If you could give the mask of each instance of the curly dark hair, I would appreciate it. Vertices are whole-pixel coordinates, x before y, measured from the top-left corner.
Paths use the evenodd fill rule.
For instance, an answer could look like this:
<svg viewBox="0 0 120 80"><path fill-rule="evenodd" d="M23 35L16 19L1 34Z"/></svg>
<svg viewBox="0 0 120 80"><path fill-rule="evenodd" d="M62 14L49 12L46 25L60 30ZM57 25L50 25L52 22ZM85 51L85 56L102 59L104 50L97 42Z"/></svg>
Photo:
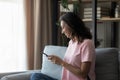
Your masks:
<svg viewBox="0 0 120 80"><path fill-rule="evenodd" d="M82 20L79 16L72 12L68 12L64 14L60 17L60 21L63 21L67 23L72 30L72 37L76 37L75 36L77 37L79 42L81 42L85 39L92 39L92 35L89 28L87 28Z"/></svg>

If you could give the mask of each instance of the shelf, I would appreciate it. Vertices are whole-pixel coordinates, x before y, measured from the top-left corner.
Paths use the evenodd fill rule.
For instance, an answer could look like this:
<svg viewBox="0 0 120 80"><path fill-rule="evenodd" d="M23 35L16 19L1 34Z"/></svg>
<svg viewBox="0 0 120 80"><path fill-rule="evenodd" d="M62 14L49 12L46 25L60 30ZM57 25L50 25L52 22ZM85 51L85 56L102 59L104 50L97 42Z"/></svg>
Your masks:
<svg viewBox="0 0 120 80"><path fill-rule="evenodd" d="M113 2L111 1L119 2L120 0L96 0L99 2L111 2L109 1ZM79 2L79 0L68 0L68 3L71 4L75 2ZM91 3L93 1L91 0L81 0L81 2L86 3ZM60 2L62 1L57 1Z"/></svg>
<svg viewBox="0 0 120 80"><path fill-rule="evenodd" d="M108 21L115 22L120 21L120 18L103 18L96 20L99 22L104 21ZM91 19L83 19L84 22L91 22L93 20Z"/></svg>
<svg viewBox="0 0 120 80"><path fill-rule="evenodd" d="M79 2L82 3L80 2L85 3L92 3L92 0L80 0L82 1L76 0L68 0L68 4L72 4L76 2ZM119 2L120 0L97 0L97 2L111 2L116 1L114 2ZM62 1L57 1L60 3Z"/></svg>
<svg viewBox="0 0 120 80"><path fill-rule="evenodd" d="M109 1L114 1L118 2L120 0L96 0L99 2L109 2L107 1L111 2ZM92 0L82 0L82 2L89 3L87 2L92 2Z"/></svg>

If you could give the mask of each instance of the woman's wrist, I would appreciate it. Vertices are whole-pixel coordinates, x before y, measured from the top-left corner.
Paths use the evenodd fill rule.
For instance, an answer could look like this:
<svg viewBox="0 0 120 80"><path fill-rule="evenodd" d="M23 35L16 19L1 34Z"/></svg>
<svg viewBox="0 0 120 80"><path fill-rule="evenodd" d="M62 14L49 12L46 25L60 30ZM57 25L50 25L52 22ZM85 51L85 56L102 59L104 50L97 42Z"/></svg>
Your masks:
<svg viewBox="0 0 120 80"><path fill-rule="evenodd" d="M61 66L65 67L67 63L64 61L61 63Z"/></svg>

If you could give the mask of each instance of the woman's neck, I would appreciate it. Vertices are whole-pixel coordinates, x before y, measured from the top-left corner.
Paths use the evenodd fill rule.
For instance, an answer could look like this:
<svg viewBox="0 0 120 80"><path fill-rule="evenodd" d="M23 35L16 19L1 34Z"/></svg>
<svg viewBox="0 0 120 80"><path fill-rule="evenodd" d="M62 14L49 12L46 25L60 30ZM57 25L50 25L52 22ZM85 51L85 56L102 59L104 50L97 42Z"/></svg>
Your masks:
<svg viewBox="0 0 120 80"><path fill-rule="evenodd" d="M73 42L77 42L78 41L77 37L75 37L71 40L73 40Z"/></svg>

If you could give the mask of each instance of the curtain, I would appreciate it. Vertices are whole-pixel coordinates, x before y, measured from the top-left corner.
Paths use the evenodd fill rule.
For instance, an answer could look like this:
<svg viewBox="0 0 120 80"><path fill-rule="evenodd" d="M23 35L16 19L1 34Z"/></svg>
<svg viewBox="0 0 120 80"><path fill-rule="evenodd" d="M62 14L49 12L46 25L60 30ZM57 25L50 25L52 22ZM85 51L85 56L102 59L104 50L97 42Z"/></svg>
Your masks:
<svg viewBox="0 0 120 80"><path fill-rule="evenodd" d="M1 64L0 69L0 73L3 72L8 72L25 71L27 69L26 64L26 30L24 21L25 17L23 4L23 0L0 0L0 66Z"/></svg>
<svg viewBox="0 0 120 80"><path fill-rule="evenodd" d="M51 21L52 17L52 1L54 0L25 0L25 6L26 18L27 34L26 32L27 36L27 47L28 69L30 70L35 69L39 69L41 68L42 58L41 52L42 52L45 46L45 45L49 45L52 44L52 19Z"/></svg>

